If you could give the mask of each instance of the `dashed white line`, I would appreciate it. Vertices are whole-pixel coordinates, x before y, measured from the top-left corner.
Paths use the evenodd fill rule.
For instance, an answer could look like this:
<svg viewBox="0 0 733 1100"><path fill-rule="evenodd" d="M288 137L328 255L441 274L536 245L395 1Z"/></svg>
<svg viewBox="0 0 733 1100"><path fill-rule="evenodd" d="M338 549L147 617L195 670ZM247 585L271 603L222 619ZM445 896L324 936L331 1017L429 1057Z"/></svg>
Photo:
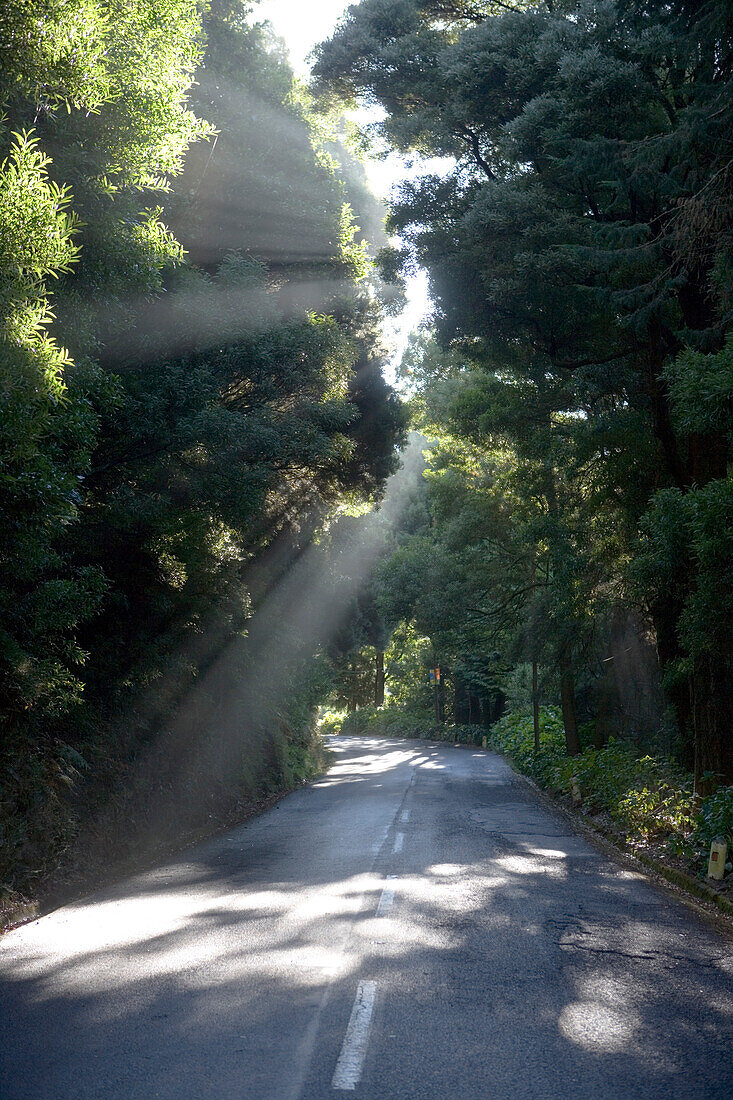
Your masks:
<svg viewBox="0 0 733 1100"><path fill-rule="evenodd" d="M355 1000L344 1040L332 1080L332 1088L340 1090L355 1090L361 1075L366 1054L373 1010L376 997L377 986L375 981L361 981L358 986Z"/></svg>
<svg viewBox="0 0 733 1100"><path fill-rule="evenodd" d="M386 885L384 886L376 911L376 917L383 917L388 914L392 906L394 899L394 888ZM389 875L386 882L394 881L397 876L393 875Z"/></svg>
<svg viewBox="0 0 733 1100"><path fill-rule="evenodd" d="M378 839L372 846L372 851L374 855L378 854L388 834L390 826L386 825L383 829Z"/></svg>
<svg viewBox="0 0 733 1100"><path fill-rule="evenodd" d="M404 843L404 833L398 831L395 836L393 851L394 853L398 853L402 851Z"/></svg>
<svg viewBox="0 0 733 1100"><path fill-rule="evenodd" d="M401 820L404 823L408 823L410 816L410 809L402 811Z"/></svg>

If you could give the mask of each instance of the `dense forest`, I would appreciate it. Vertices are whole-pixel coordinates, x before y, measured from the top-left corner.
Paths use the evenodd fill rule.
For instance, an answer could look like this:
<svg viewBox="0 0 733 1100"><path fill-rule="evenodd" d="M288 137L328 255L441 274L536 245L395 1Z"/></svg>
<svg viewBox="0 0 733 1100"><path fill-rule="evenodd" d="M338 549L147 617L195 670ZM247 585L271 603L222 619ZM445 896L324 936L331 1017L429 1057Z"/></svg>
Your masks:
<svg viewBox="0 0 733 1100"><path fill-rule="evenodd" d="M660 753L694 777L698 796L733 781L733 485L730 468L733 421L733 13L725 0L471 0L361 0L318 50L309 89L294 78L282 46L242 0L12 0L0 14L0 463L0 708L2 727L0 882L27 893L56 865L124 853L240 813L244 805L303 780L319 766L318 705L340 713L320 726L422 736L438 725L480 740L507 711L528 714L539 747L541 723L557 715L568 760L620 738L639 753ZM402 400L384 378L383 317L399 308L400 284L420 267L428 273L433 317L412 336L398 372ZM367 143L443 166L411 176L393 195L385 227L359 158ZM361 133L345 112L358 105L381 118Z"/></svg>
<svg viewBox="0 0 733 1100"><path fill-rule="evenodd" d="M68 855L78 835L118 852L226 814L226 807L303 779L315 762L311 709L322 691L316 634L284 649L298 622L264 642L253 623L261 606L269 623L284 619L282 581L335 510L373 499L393 468L406 417L383 377L379 325L387 293L370 274L366 229L377 246L383 239L382 218L340 119L316 112L278 43L239 0L143 2L118 0L36 0L6 5L0 18L1 62L0 272L1 340L0 703L3 731L1 880L31 891L38 876Z"/></svg>
<svg viewBox="0 0 733 1100"><path fill-rule="evenodd" d="M414 336L401 367L417 426L433 441L424 485L382 561L373 605L387 632L398 629L392 665L398 697L411 699L425 723L431 702L424 672L405 696L412 656L422 647L421 665L443 667L441 690L457 723L491 723L507 705L558 704L568 754L581 752L581 727L590 723L597 746L613 735L671 755L696 776L698 792L733 776L732 639L733 612L731 438L733 403L733 337L730 333L733 226L733 16L724 2L436 3L429 0L362 0L320 48L314 74L325 95L382 109L377 140L405 153L443 158L444 169L409 180L393 196L388 227L400 243L381 254L385 274L427 269L434 306L433 326ZM367 647L345 673L357 690L365 700Z"/></svg>

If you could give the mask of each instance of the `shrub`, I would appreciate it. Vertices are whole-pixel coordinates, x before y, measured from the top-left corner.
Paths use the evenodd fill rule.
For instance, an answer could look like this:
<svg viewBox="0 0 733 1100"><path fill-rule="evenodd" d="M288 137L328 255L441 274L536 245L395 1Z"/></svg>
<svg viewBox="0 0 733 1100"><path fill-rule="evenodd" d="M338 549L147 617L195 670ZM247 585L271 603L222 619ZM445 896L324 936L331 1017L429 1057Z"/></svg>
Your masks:
<svg viewBox="0 0 733 1100"><path fill-rule="evenodd" d="M365 706L346 715L340 726L340 732L345 735L366 735L410 739L434 736L434 719L431 711L416 706L410 707L387 706L380 708L372 706Z"/></svg>
<svg viewBox="0 0 733 1100"><path fill-rule="evenodd" d="M487 736L487 729L483 726L472 724L458 724L442 726L442 740L448 740L458 744L475 745L477 746L482 744L483 738Z"/></svg>
<svg viewBox="0 0 733 1100"><path fill-rule="evenodd" d="M565 742L563 726L559 711L552 707L541 707L540 712L540 753L535 753L532 715L521 711L508 712L487 733L487 745L511 757L521 771L534 777L544 786L550 786L551 769L565 759Z"/></svg>
<svg viewBox="0 0 733 1100"><path fill-rule="evenodd" d="M679 833L683 835L693 830L695 805L691 777L668 760L655 759L647 755L640 758L634 745L612 738L605 748L586 747L580 756L571 757L566 754L562 720L556 708L540 708L540 753L535 755L531 714L510 712L494 726L489 737L491 746L510 755L521 771L531 775L554 794L581 801L591 813L606 813L631 836L642 839Z"/></svg>
<svg viewBox="0 0 733 1100"><path fill-rule="evenodd" d="M325 711L318 720L318 728L319 732L322 737L338 734L341 730L344 719L344 712L338 711Z"/></svg>
<svg viewBox="0 0 733 1100"><path fill-rule="evenodd" d="M703 799L695 819L695 827L689 839L689 846L698 871L705 874L711 841L720 836L726 839L730 852L733 848L733 786L721 787L715 793Z"/></svg>

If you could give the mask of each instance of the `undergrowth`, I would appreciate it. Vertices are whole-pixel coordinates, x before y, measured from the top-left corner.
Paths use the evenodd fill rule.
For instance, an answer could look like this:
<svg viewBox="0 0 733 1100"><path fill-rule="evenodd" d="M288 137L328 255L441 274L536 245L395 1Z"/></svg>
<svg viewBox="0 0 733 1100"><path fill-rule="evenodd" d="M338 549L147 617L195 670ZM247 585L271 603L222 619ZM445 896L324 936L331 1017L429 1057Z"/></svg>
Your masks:
<svg viewBox="0 0 733 1100"><path fill-rule="evenodd" d="M629 841L641 844L663 844L669 853L688 862L697 874L704 878L711 840L721 835L733 846L733 787L720 787L714 794L702 799L694 794L692 776L669 759L642 755L631 743L612 738L603 749L587 745L579 756L567 756L561 715L556 708L545 707L540 712L540 753L535 752L531 713L511 712L489 730L488 745L510 757L517 768L555 796L564 798L594 815L605 815Z"/></svg>
<svg viewBox="0 0 733 1100"><path fill-rule="evenodd" d="M168 721L148 728L144 717L131 710L99 726L89 738L78 732L76 747L55 739L35 750L19 735L5 739L0 770L0 926L23 902L92 885L129 861L143 860L247 816L264 801L299 786L326 770L328 755L314 721L314 709L306 691L296 683L288 706L258 725L237 715L229 723L215 722L213 693L201 689L175 714L168 715Z"/></svg>
<svg viewBox="0 0 733 1100"><path fill-rule="evenodd" d="M419 707L389 707L379 708L371 706L364 706L355 711L344 714L331 712L322 717L320 727L321 733L334 733L339 732L345 735L366 735L412 739L430 736L431 723L435 723L431 712Z"/></svg>

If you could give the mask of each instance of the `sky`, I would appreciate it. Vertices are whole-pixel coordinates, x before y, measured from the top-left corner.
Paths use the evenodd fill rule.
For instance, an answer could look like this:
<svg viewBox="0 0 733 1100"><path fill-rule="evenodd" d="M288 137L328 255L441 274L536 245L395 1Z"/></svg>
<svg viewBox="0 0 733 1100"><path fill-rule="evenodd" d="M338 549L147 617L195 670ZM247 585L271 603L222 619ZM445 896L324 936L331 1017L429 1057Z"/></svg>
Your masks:
<svg viewBox="0 0 733 1100"><path fill-rule="evenodd" d="M331 35L341 16L354 0L261 0L254 10L254 17L258 22L267 20L271 23L276 34L285 41L295 73L307 79L310 72L307 58L315 45ZM386 323L384 336L391 350L391 361L387 376L390 381L394 381L394 373L406 345L409 334L422 321L429 309L427 276L420 270L407 284L407 301L404 313L392 322ZM391 154L385 159L369 159L365 165L372 190L385 201L392 187L400 180L432 166L430 163L411 168L401 155Z"/></svg>

